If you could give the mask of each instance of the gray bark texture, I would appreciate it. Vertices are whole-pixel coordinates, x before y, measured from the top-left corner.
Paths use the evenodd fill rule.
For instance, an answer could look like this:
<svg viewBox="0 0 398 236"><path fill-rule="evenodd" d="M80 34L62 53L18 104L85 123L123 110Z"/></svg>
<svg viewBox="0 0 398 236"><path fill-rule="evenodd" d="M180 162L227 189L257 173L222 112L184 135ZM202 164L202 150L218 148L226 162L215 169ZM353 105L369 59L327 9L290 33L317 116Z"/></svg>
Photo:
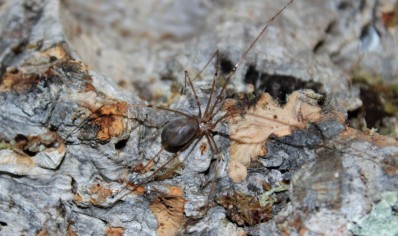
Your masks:
<svg viewBox="0 0 398 236"><path fill-rule="evenodd" d="M214 59L193 83L198 100L188 85L185 94L180 94L184 86L184 70L194 79L218 48L220 55L219 76L216 83L218 93L226 77L264 25L283 5L282 1L262 0L245 1L171 0L116 1L96 0L0 0L0 235L348 235L398 235L398 144L396 138L379 135L373 130L359 131L346 125L347 115L367 105L360 97L360 87L351 84L351 79L356 76L377 78L392 87L398 79L397 14L397 1L295 0L268 29L238 68L227 87L222 105L218 104L212 121L221 119L208 138L204 137L195 145L196 140L183 151L174 154L162 149L162 128L179 115L176 111L194 116L198 115L198 103L205 110L215 72ZM158 104L174 111L156 109L146 104ZM232 110L239 111L238 116L222 118ZM155 174L151 174L171 158L172 162ZM218 98L213 94L212 103Z"/></svg>

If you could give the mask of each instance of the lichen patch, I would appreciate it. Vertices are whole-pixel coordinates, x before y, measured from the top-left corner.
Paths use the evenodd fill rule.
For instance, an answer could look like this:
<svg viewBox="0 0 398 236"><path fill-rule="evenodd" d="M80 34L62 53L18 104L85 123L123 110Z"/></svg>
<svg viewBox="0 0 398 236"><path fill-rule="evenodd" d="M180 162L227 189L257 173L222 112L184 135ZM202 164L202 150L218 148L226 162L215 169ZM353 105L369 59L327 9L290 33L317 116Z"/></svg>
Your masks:
<svg viewBox="0 0 398 236"><path fill-rule="evenodd" d="M252 196L243 194L242 193L234 192L233 195L227 194L227 195L217 199L217 203L224 207L226 210L226 214L228 218L239 226L243 226L247 225L252 226L270 220L272 217L272 204L266 206L262 206L256 196Z"/></svg>
<svg viewBox="0 0 398 236"><path fill-rule="evenodd" d="M120 227L107 227L106 230L106 236L120 236L124 235L124 230L125 232L124 228Z"/></svg>
<svg viewBox="0 0 398 236"><path fill-rule="evenodd" d="M128 106L126 102L119 102L119 103L108 105L104 105L96 111L96 117L93 121L94 125L99 126L100 128L96 136L97 139L101 141L106 141L113 137L120 137L124 133L126 129L124 119L126 117L127 111Z"/></svg>
<svg viewBox="0 0 398 236"><path fill-rule="evenodd" d="M92 185L89 190L93 195L90 199L90 202L94 205L99 205L104 202L105 202L107 198L113 195L113 193L111 189L105 187L98 183L93 185Z"/></svg>
<svg viewBox="0 0 398 236"><path fill-rule="evenodd" d="M167 190L171 193L163 196L158 196L155 200L150 203L150 208L153 213L157 219L158 223L158 227L157 231L158 235L162 236L171 235L177 235L182 228L185 222L184 209L184 205L186 201L183 197L183 191L180 187L169 186Z"/></svg>
<svg viewBox="0 0 398 236"><path fill-rule="evenodd" d="M348 127L345 128L345 129L340 135L341 138L350 139L357 139L375 144L379 147L384 147L393 146L398 147L398 142L395 138L382 135L376 133L371 131L372 130L365 131L361 131Z"/></svg>
<svg viewBox="0 0 398 236"><path fill-rule="evenodd" d="M38 84L42 78L41 79L38 75L32 74L24 74L16 69L15 70L8 72L5 73L1 79L0 77L0 92L7 92L14 91L18 93L22 93L27 91Z"/></svg>
<svg viewBox="0 0 398 236"><path fill-rule="evenodd" d="M43 57L48 58L47 61L57 60L64 59L69 59L71 58L69 54L65 49L63 45L64 44L58 44L44 51L40 52L40 56Z"/></svg>

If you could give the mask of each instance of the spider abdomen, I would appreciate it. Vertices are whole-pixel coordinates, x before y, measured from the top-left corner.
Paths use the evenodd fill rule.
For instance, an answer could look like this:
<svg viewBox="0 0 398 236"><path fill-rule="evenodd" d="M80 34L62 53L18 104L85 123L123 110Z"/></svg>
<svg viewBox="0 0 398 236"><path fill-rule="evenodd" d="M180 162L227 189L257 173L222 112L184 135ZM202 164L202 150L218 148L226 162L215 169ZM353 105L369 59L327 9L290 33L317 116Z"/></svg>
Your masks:
<svg viewBox="0 0 398 236"><path fill-rule="evenodd" d="M195 138L199 130L199 126L197 121L193 119L189 119L184 117L180 117L172 120L163 128L161 135L161 141L162 145L166 150L170 152L175 153L182 150L187 147L190 142Z"/></svg>

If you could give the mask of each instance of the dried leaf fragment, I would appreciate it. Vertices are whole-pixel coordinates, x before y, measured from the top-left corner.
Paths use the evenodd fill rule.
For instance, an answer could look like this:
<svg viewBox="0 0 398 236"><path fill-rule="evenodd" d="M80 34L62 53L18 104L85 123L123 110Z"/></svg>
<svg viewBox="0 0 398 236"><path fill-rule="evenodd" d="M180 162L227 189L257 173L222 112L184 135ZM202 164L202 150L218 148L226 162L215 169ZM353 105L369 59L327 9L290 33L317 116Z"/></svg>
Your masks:
<svg viewBox="0 0 398 236"><path fill-rule="evenodd" d="M247 168L251 161L255 159L259 156L265 156L267 151L265 143L270 135L275 135L279 137L290 135L294 128L304 128L308 122L313 122L320 119L321 115L319 106L315 105L314 98L298 92L294 92L288 97L288 102L284 107L280 107L272 98L269 94L262 94L256 105L229 118L231 143L230 152L229 175L235 182L243 181L246 177L237 176L236 172L243 173L242 168Z"/></svg>

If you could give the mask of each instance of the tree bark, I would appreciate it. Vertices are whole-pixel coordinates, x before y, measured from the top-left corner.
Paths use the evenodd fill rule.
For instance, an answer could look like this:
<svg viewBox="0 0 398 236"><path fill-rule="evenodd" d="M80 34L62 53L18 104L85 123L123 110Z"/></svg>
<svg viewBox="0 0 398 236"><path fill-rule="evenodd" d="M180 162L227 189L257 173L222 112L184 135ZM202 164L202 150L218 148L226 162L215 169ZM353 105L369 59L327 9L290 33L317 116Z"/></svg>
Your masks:
<svg viewBox="0 0 398 236"><path fill-rule="evenodd" d="M13 1L0 1L1 40L0 45L0 230L1 235L142 235L209 234L220 235L337 234L342 235L359 234L381 228L391 235L398 232L397 227L385 227L395 221L397 201L398 189L398 143L395 139L368 131L360 132L344 124L348 113L361 106L357 87L350 87L350 77L346 72L358 65L364 74L379 74L389 82L397 73L396 68L386 66L386 56L394 64L398 54L363 41L374 40L373 25L360 38L359 31L369 19L368 13L377 5L368 4L352 18L347 9L359 9L356 4L332 7L339 2L295 1L254 48L244 65L239 67L228 89L244 88L246 93L233 93L215 117L219 118L231 109L240 112L240 116L222 120L216 129L215 142L221 153L215 154L214 145L204 138L193 149L189 148L178 155L177 168L156 175L164 180L142 182L142 186L134 186L135 181L143 179L174 154L161 150L161 128L179 114L146 107L147 102L159 103L187 114L197 114L196 102L191 92L180 96L182 71L188 70L193 79L218 47L221 52L220 76L225 76L258 32L255 26L264 25L264 15L271 16L282 6L277 2L255 1L251 3L194 1L188 4L182 1L173 4L153 3L93 3L51 0ZM212 63L194 84L202 107L206 104L214 67ZM379 225L358 219L372 219L372 205L383 202L385 216ZM395 34L381 39L380 45L390 45L396 42ZM234 9L246 10L242 20ZM344 34L340 32L345 22L350 22ZM138 164L147 164L154 157L153 168ZM259 95L261 89L266 89L271 95ZM182 16L177 23L169 17ZM351 49L362 41L362 48ZM298 90L286 100L284 96ZM323 106L317 104L323 95ZM389 25L383 28L387 34Z"/></svg>

